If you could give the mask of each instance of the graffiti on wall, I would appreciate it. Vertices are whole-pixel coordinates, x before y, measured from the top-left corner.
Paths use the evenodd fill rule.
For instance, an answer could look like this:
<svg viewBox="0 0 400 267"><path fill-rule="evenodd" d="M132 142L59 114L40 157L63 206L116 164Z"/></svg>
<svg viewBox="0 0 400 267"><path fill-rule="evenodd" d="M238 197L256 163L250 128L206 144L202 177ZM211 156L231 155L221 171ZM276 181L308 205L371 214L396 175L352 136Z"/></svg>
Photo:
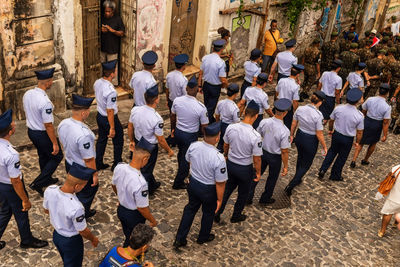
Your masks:
<svg viewBox="0 0 400 267"><path fill-rule="evenodd" d="M335 28L337 32L341 32L341 23L342 7L342 2L343 1L339 0L337 5L337 9L335 17Z"/></svg>
<svg viewBox="0 0 400 267"><path fill-rule="evenodd" d="M139 0L137 4L137 8L138 12L137 17L137 54L138 60L148 50L152 50L156 52L161 59L162 57L162 49L164 26L164 22L166 5L166 1L162 0ZM140 60L136 61L141 65L140 64Z"/></svg>
<svg viewBox="0 0 400 267"><path fill-rule="evenodd" d="M234 64L231 66L235 69L237 66L241 67L248 58L248 54L250 34L250 28L252 15L248 15L247 16L232 18L232 31L231 42L232 52L234 56Z"/></svg>

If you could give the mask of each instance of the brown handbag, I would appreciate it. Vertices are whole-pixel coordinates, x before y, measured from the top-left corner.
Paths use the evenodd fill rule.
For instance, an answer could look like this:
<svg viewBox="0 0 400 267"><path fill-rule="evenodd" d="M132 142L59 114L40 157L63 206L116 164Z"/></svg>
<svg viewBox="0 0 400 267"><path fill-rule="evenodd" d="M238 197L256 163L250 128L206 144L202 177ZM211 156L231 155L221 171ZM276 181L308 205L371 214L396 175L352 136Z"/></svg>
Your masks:
<svg viewBox="0 0 400 267"><path fill-rule="evenodd" d="M386 196L390 192L393 187L395 182L396 182L398 175L399 177L399 172L397 175L393 175L400 169L400 167L396 169L394 173L390 172L388 173L386 177L380 184L378 190L382 195Z"/></svg>

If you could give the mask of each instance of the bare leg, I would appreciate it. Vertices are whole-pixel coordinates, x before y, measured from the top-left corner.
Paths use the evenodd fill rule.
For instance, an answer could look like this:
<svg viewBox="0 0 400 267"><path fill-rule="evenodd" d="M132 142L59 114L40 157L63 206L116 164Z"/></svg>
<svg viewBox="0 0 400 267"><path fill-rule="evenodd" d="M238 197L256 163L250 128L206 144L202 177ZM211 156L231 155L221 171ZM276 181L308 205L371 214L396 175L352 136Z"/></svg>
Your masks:
<svg viewBox="0 0 400 267"><path fill-rule="evenodd" d="M352 161L355 162L357 159L363 147L363 146L362 144L358 144L360 145L356 147L355 150Z"/></svg>
<svg viewBox="0 0 400 267"><path fill-rule="evenodd" d="M382 217L382 221L381 228L378 234L380 237L384 237L382 236L384 235L388 225L389 224L391 219L393 215L394 214L390 214L388 215L383 215Z"/></svg>
<svg viewBox="0 0 400 267"><path fill-rule="evenodd" d="M374 151L376 147L376 143L374 144L369 145L368 149L365 156L364 161L368 162L368 160Z"/></svg>

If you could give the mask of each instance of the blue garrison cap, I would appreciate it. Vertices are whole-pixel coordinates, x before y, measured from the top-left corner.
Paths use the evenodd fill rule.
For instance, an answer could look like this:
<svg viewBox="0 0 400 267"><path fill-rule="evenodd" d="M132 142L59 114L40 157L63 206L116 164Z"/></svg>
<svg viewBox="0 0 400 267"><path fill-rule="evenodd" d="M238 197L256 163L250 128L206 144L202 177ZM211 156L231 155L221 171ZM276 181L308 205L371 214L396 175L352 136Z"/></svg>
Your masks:
<svg viewBox="0 0 400 267"><path fill-rule="evenodd" d="M149 152L150 154L155 149L156 145L154 144L149 143L146 139L142 137L136 145L136 147L138 147L143 149Z"/></svg>
<svg viewBox="0 0 400 267"><path fill-rule="evenodd" d="M146 90L146 94L151 97L155 97L155 96L159 95L158 86L158 84L155 85L151 87Z"/></svg>
<svg viewBox="0 0 400 267"><path fill-rule="evenodd" d="M188 85L186 85L190 88L196 88L194 87L198 86L198 82L195 75L194 74L188 82Z"/></svg>
<svg viewBox="0 0 400 267"><path fill-rule="evenodd" d="M174 62L180 64L187 64L189 60L189 56L186 54L182 54L175 56L173 59Z"/></svg>
<svg viewBox="0 0 400 267"><path fill-rule="evenodd" d="M326 94L320 90L318 90L313 93L313 94L317 96L319 99L324 100L326 99Z"/></svg>
<svg viewBox="0 0 400 267"><path fill-rule="evenodd" d="M150 50L150 51L145 52L141 58L143 63L147 65L153 65L157 62L158 58L158 56L156 52Z"/></svg>
<svg viewBox="0 0 400 267"><path fill-rule="evenodd" d="M0 115L0 130L6 129L12 122L12 109L8 109L8 110L4 112L4 113Z"/></svg>
<svg viewBox="0 0 400 267"><path fill-rule="evenodd" d="M93 175L96 171L95 169L88 168L80 165L74 162L73 163L69 171L69 174L81 180L83 180L88 181Z"/></svg>
<svg viewBox="0 0 400 267"><path fill-rule="evenodd" d="M381 83L380 86L380 88L390 90L390 85L387 83Z"/></svg>
<svg viewBox="0 0 400 267"><path fill-rule="evenodd" d="M306 68L302 65L300 64L294 64L291 66L297 70L302 71Z"/></svg>
<svg viewBox="0 0 400 267"><path fill-rule="evenodd" d="M259 74L257 78L260 80L265 81L263 82L268 82L268 75L267 74L262 72L262 73Z"/></svg>
<svg viewBox="0 0 400 267"><path fill-rule="evenodd" d="M332 62L339 67L341 67L343 63L343 61L339 59L336 59Z"/></svg>
<svg viewBox="0 0 400 267"><path fill-rule="evenodd" d="M346 100L352 102L358 102L361 98L363 94L361 90L357 88L353 88L348 91L346 95Z"/></svg>
<svg viewBox="0 0 400 267"><path fill-rule="evenodd" d="M112 70L116 68L117 60L113 60L111 61L102 63L103 70Z"/></svg>
<svg viewBox="0 0 400 267"><path fill-rule="evenodd" d="M239 85L235 83L231 83L228 87L227 90L235 93L239 92Z"/></svg>
<svg viewBox="0 0 400 267"><path fill-rule="evenodd" d="M253 100L251 100L248 104L246 108L255 110L259 110L260 106Z"/></svg>
<svg viewBox="0 0 400 267"><path fill-rule="evenodd" d="M222 47L226 44L226 40L222 39L218 39L218 40L213 41L213 46L216 47Z"/></svg>
<svg viewBox="0 0 400 267"><path fill-rule="evenodd" d="M285 46L289 48L295 46L297 42L296 39L292 39L288 40L285 44Z"/></svg>
<svg viewBox="0 0 400 267"><path fill-rule="evenodd" d="M282 98L275 101L274 104L275 109L282 112L287 111L291 108L292 104L290 100L285 98Z"/></svg>
<svg viewBox="0 0 400 267"><path fill-rule="evenodd" d="M55 68L52 68L50 69L38 71L35 71L35 73L37 77L38 80L44 80L52 78L54 74Z"/></svg>
<svg viewBox="0 0 400 267"><path fill-rule="evenodd" d="M221 122L219 121L220 122L215 122L205 127L205 134L208 136L214 136L218 135L221 129Z"/></svg>
<svg viewBox="0 0 400 267"><path fill-rule="evenodd" d="M72 101L73 105L75 105L89 108L92 103L94 99L94 98L83 97L75 94L73 94L72 97Z"/></svg>
<svg viewBox="0 0 400 267"><path fill-rule="evenodd" d="M363 69L367 67L366 63L362 62L361 61L358 65L359 68L363 68Z"/></svg>
<svg viewBox="0 0 400 267"><path fill-rule="evenodd" d="M261 51L260 49L256 48L251 51L251 56L252 58L256 58L260 57L262 52Z"/></svg>

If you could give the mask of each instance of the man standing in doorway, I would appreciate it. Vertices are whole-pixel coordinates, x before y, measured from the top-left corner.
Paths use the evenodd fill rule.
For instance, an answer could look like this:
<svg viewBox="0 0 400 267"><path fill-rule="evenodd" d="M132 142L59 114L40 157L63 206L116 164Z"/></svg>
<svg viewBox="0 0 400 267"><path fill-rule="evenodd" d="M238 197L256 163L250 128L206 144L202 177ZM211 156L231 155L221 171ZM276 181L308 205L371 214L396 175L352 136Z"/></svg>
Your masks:
<svg viewBox="0 0 400 267"><path fill-rule="evenodd" d="M273 19L270 25L270 29L266 31L263 41L264 43L264 47L262 59L263 59L261 69L262 67L262 72L264 72L269 73L270 67L273 62L278 51L277 48L277 44L279 44L283 42L283 41L280 37L280 33L278 29L277 28L277 20Z"/></svg>
<svg viewBox="0 0 400 267"><path fill-rule="evenodd" d="M125 28L122 20L120 16L115 14L116 7L116 3L112 1L107 0L103 2L104 12L104 16L102 17L101 26L101 62L107 62L117 60L120 48L120 39L124 36ZM113 81L112 80L113 85L118 85L118 66L116 66L117 72L115 77Z"/></svg>

